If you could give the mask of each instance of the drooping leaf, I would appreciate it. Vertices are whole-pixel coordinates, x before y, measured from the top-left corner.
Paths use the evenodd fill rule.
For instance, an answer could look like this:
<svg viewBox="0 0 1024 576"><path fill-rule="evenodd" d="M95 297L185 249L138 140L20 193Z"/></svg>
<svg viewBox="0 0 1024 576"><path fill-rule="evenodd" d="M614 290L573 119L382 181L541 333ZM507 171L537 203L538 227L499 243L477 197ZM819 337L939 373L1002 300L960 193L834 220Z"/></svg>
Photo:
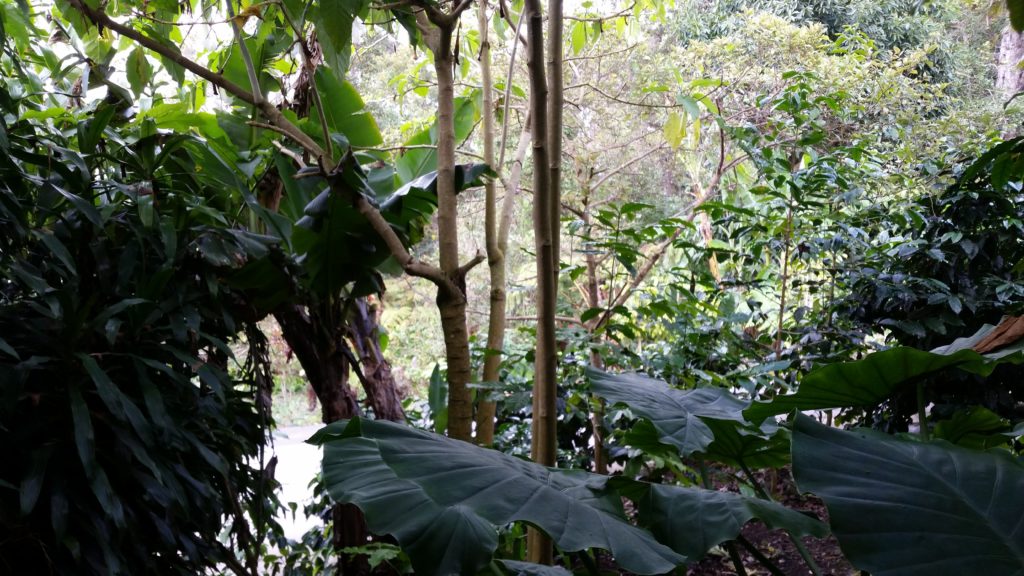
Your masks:
<svg viewBox="0 0 1024 576"><path fill-rule="evenodd" d="M133 92L137 98L149 83L152 77L153 70L151 65L145 55L145 50L141 47L136 47L129 55L126 62L126 77Z"/></svg>
<svg viewBox="0 0 1024 576"><path fill-rule="evenodd" d="M35 507L42 490L50 457L53 451L53 446L40 448L34 451L31 457L31 463L22 480L19 490L21 515L25 516L29 515Z"/></svg>
<svg viewBox="0 0 1024 576"><path fill-rule="evenodd" d="M745 524L753 518L760 519L771 528L785 529L797 537L806 536L822 537L828 534L828 527L818 520L776 503L735 493L633 481L623 477L615 477L611 482L622 494L635 502L638 507L641 525L650 529L657 539L688 558L699 558L716 545L736 538Z"/></svg>
<svg viewBox="0 0 1024 576"><path fill-rule="evenodd" d="M437 192L437 172L435 171L420 176L379 200L381 209L386 210L394 207L402 198L407 196L413 191L421 191L436 196ZM493 170L485 164L459 164L454 167L455 188L457 193L469 188L483 185L484 178L492 178L496 176Z"/></svg>
<svg viewBox="0 0 1024 576"><path fill-rule="evenodd" d="M595 547L610 550L620 566L639 574L665 573L686 560L626 521L617 498L601 494L607 478L582 472L562 473L498 452L389 422L355 419L326 426L309 441L324 444L324 477L327 490L337 502L352 502L362 509L373 532L392 534L410 557L418 573L473 574L487 564L497 545L497 527L515 521L526 521L547 533L561 551L576 551Z"/></svg>
<svg viewBox="0 0 1024 576"><path fill-rule="evenodd" d="M104 131L117 112L116 107L107 103L103 103L98 106L90 119L79 122L78 127L78 140L79 148L83 154L91 154L95 152Z"/></svg>
<svg viewBox="0 0 1024 576"><path fill-rule="evenodd" d="M793 435L794 476L800 489L820 496L828 506L832 528L846 556L858 568L877 576L932 576L938 574L1024 574L1024 499L1024 467L1007 454L980 452L940 442L924 443L885 437L875 432L841 431L817 424L811 418L798 414Z"/></svg>
<svg viewBox="0 0 1024 576"><path fill-rule="evenodd" d="M743 423L743 410L748 406L721 388L701 388L685 391L672 388L665 383L637 374L611 374L588 368L587 373L593 393L604 398L611 403L621 403L629 406L634 413L651 421L660 434L660 441L674 446L684 455L704 451L714 439L713 433L703 419L729 420Z"/></svg>
<svg viewBox="0 0 1024 576"><path fill-rule="evenodd" d="M87 475L91 475L95 465L95 440L91 417L88 407L77 385L72 385L69 389L70 404L75 434L75 443L81 461Z"/></svg>

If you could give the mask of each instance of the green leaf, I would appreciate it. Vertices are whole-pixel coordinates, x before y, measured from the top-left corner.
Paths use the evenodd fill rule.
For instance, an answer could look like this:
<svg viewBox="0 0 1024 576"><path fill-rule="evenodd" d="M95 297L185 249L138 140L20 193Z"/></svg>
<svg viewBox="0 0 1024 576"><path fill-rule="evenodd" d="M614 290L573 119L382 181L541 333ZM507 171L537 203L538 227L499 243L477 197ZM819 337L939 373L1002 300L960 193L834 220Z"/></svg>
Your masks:
<svg viewBox="0 0 1024 576"><path fill-rule="evenodd" d="M126 396L92 357L82 352L76 355L81 361L87 372L96 386L97 392L109 411L117 418L130 424L139 435L142 441L148 444L152 439L148 422L132 401Z"/></svg>
<svg viewBox="0 0 1024 576"><path fill-rule="evenodd" d="M4 352L12 357L16 360L20 360L20 357L16 350L5 340L0 336L0 352Z"/></svg>
<svg viewBox="0 0 1024 576"><path fill-rule="evenodd" d="M571 48L573 54L577 55L582 51L586 44L587 38L586 24L582 21L576 21L573 25L570 32Z"/></svg>
<svg viewBox="0 0 1024 576"><path fill-rule="evenodd" d="M423 191L436 198L437 191L437 172L435 171L423 175L406 184L385 197L378 199L382 210L387 210L395 207L400 199L409 195L411 191ZM496 175L487 164L461 164L455 166L454 175L456 194L469 188L483 185L485 178L492 178Z"/></svg>
<svg viewBox="0 0 1024 576"><path fill-rule="evenodd" d="M707 459L735 466L744 465L753 468L776 468L787 465L790 460L790 441L788 431L768 419L759 427L734 421L716 420L709 419L704 421L712 431L714 439L704 451L703 456Z"/></svg>
<svg viewBox="0 0 1024 576"><path fill-rule="evenodd" d="M352 31L355 18L370 4L369 0L322 0L319 4L319 11L313 21L323 52L325 59L332 70L336 79L342 79L346 76L350 61L352 49Z"/></svg>
<svg viewBox="0 0 1024 576"><path fill-rule="evenodd" d="M1004 434L1010 430L1009 422L988 409L978 406L973 406L957 412L951 419L937 423L932 433L934 438L946 440L951 443L974 449L987 449L998 446L1005 445L1010 439Z"/></svg>
<svg viewBox="0 0 1024 576"><path fill-rule="evenodd" d="M352 146L363 146L367 147L381 145L383 139L374 117L367 111L363 100L353 85L347 81L342 81L320 69L315 72L315 82L320 95L320 99L324 106L324 112L330 132L344 135ZM317 117L316 113L310 116Z"/></svg>
<svg viewBox="0 0 1024 576"><path fill-rule="evenodd" d="M448 411L447 407L448 397L448 387L446 378L441 374L440 364L435 364L429 380L428 397L428 405L430 408L431 416L434 421L434 430L438 433L443 433L447 428Z"/></svg>
<svg viewBox="0 0 1024 576"><path fill-rule="evenodd" d="M702 418L744 422L742 413L748 404L735 398L724 389L714 388L702 388L684 391L669 387L666 383L637 374L611 374L588 368L587 373L593 393L604 398L612 404L619 403L625 404L636 414L651 421L659 433L661 442L675 446L683 456L704 451L714 439L713 432Z"/></svg>
<svg viewBox="0 0 1024 576"><path fill-rule="evenodd" d="M807 416L797 415L793 441L794 476L801 490L819 495L828 506L832 528L846 556L858 568L877 576L922 576L972 574L1024 574L1024 499L1024 468L1007 454L975 451L943 443L924 443L896 439L865 431L846 432L819 425Z"/></svg>
<svg viewBox="0 0 1024 576"><path fill-rule="evenodd" d="M771 528L782 528L797 536L813 536L822 537L828 534L828 527L818 520L776 503L735 493L639 482L617 476L610 481L621 493L635 502L638 507L640 524L650 529L657 539L688 558L699 558L716 545L735 538L747 522L755 518L762 520Z"/></svg>
<svg viewBox="0 0 1024 576"><path fill-rule="evenodd" d="M671 112L663 130L665 138L672 149L675 150L681 145L682 141L686 134L686 123L682 116L676 111Z"/></svg>
<svg viewBox="0 0 1024 576"><path fill-rule="evenodd" d="M28 516L34 509L40 495L44 483L47 467L53 450L52 446L39 446L32 452L31 461L26 474L22 479L19 490L20 509L23 516Z"/></svg>
<svg viewBox="0 0 1024 576"><path fill-rule="evenodd" d="M580 319L581 322L585 323L599 316L606 311L604 308L597 307L593 307L586 310L581 314Z"/></svg>
<svg viewBox="0 0 1024 576"><path fill-rule="evenodd" d="M681 105L692 120L698 120L701 115L700 107L696 99L687 95L679 94L676 99L678 104Z"/></svg>
<svg viewBox="0 0 1024 576"><path fill-rule="evenodd" d="M516 521L528 522L548 534L559 549L570 552L593 548L609 549L622 567L639 574L660 574L671 570L686 560L625 520L618 497L601 493L608 478L579 471L563 473L498 452L386 421L356 419L323 427L310 441L324 445L323 473L326 489L336 502L354 503L362 509L372 532L393 535L410 557L417 573L474 574L488 563L497 545L497 527Z"/></svg>
<svg viewBox="0 0 1024 576"><path fill-rule="evenodd" d="M75 443L79 456L87 475L91 476L95 467L95 438L89 410L77 384L72 384L69 388L70 404L75 435Z"/></svg>
<svg viewBox="0 0 1024 576"><path fill-rule="evenodd" d="M1011 25L1015 31L1020 32L1024 31L1024 0L1006 0Z"/></svg>
<svg viewBox="0 0 1024 576"><path fill-rule="evenodd" d="M113 118L117 111L116 107L106 103L101 103L96 109L90 119L82 121L78 123L78 142L80 151L85 154L94 154L105 129Z"/></svg>
<svg viewBox="0 0 1024 576"><path fill-rule="evenodd" d="M153 72L152 67L145 55L145 49L141 47L136 47L129 55L127 59L125 73L132 91L137 98L151 80Z"/></svg>
<svg viewBox="0 0 1024 576"><path fill-rule="evenodd" d="M993 326L986 326L971 338L958 340L948 346L929 352L907 347L899 347L871 354L861 360L828 365L814 370L803 379L796 394L776 397L771 402L756 402L744 412L751 421L758 422L766 417L798 410L810 410L847 407L871 407L888 398L898 391L910 385L914 379L952 368L986 376L1001 362L1021 362L1020 346L1012 346L991 354L982 355L969 349L966 343L979 340L992 330Z"/></svg>

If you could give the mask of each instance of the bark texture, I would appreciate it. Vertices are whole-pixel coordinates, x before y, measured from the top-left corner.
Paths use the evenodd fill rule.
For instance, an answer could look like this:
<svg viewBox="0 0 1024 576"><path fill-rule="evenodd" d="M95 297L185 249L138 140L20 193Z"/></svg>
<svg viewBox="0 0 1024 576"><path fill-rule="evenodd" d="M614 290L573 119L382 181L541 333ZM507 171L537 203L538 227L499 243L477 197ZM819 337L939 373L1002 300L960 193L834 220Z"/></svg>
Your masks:
<svg viewBox="0 0 1024 576"><path fill-rule="evenodd" d="M997 51L996 88L1007 98L1019 92L1024 90L1024 69L1019 68L1019 64L1024 58L1024 34L1019 33L1007 26L1002 33L1000 42Z"/></svg>
<svg viewBox="0 0 1024 576"><path fill-rule="evenodd" d="M506 273L504 249L500 244L498 235L496 186L493 180L485 184L485 240L490 277L489 311L487 339L487 349L491 351L485 358L482 376L482 382L494 382L498 380L504 342L506 307ZM494 102L489 35L488 0L480 0L477 9L480 48L479 59L482 81L482 133L484 162L496 169L494 149L495 132L494 123ZM476 440L479 445L488 446L493 445L496 410L495 401L484 399L479 402L476 417L477 427Z"/></svg>
<svg viewBox="0 0 1024 576"><path fill-rule="evenodd" d="M308 381L320 401L322 420L325 424L359 415L360 411L356 396L348 382L350 366L348 356L336 345L321 338L324 328L300 306L288 304L275 311L274 315L282 330L282 334L305 371ZM367 543L368 534L364 519L359 509L351 505L336 505L332 510L332 520L334 528L334 546L339 549L347 547L360 547ZM367 557L345 554L338 557L344 574L369 574L370 570Z"/></svg>
<svg viewBox="0 0 1024 576"><path fill-rule="evenodd" d="M464 5L449 13L440 12L436 7L423 7L427 15L420 18L420 26L427 44L433 53L438 93L437 118L437 174L439 258L443 281L438 283L437 301L445 343L449 394L448 405L448 436L472 442L473 407L471 390L467 387L472 378L466 312L467 305L465 279L469 266L459 267L459 242L457 220L457 201L454 177L455 155L454 100L454 74L453 33Z"/></svg>
<svg viewBox="0 0 1024 576"><path fill-rule="evenodd" d="M532 433L532 457L535 462L549 466L555 465L557 440L555 427L557 422L556 405L557 394L556 379L556 359L557 349L555 335L556 290L555 285L557 275L554 245L551 202L550 173L545 167L549 167L547 103L548 91L544 65L543 20L539 0L525 0L524 15L527 21L529 79L533 135L534 187L533 220L537 269L537 336L533 398ZM528 561L549 565L552 561L552 542L538 530L530 530L528 537Z"/></svg>

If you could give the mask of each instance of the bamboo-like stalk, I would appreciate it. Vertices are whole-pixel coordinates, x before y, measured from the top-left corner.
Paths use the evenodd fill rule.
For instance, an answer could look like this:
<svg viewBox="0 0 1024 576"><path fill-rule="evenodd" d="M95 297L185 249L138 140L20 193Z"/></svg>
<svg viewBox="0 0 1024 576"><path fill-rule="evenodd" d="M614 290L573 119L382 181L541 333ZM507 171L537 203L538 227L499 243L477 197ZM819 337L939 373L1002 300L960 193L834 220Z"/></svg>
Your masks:
<svg viewBox="0 0 1024 576"><path fill-rule="evenodd" d="M549 87L547 107L548 115L548 163L550 192L548 201L554 262L554 281L555 299L558 292L558 278L560 266L561 193L564 90L564 81L563 0L548 0L547 70Z"/></svg>
<svg viewBox="0 0 1024 576"><path fill-rule="evenodd" d="M483 382L494 382L498 380L501 355L503 351L506 309L505 281L505 255L499 247L496 184L492 179L485 183L485 241L490 277L489 311L487 341L488 354L485 358L482 376ZM491 70L491 50L489 36L488 0L480 0L477 7L478 31L480 46L479 57L482 87L482 133L484 162L493 167L495 163L494 146L494 108L493 85ZM477 425L476 440L479 445L488 446L493 444L496 403L491 400L483 399L478 402L476 418Z"/></svg>
<svg viewBox="0 0 1024 576"><path fill-rule="evenodd" d="M525 0L523 18L527 18L528 62L533 139L532 143L534 164L533 179L534 190L533 219L537 273L537 335L533 405L532 440L532 455L534 462L553 467L556 460L556 384L555 297L556 264L552 236L550 171L544 168L549 167L547 103L548 91L544 65L543 18L539 0ZM528 532L527 559L533 563L549 564L553 561L551 539L534 529Z"/></svg>

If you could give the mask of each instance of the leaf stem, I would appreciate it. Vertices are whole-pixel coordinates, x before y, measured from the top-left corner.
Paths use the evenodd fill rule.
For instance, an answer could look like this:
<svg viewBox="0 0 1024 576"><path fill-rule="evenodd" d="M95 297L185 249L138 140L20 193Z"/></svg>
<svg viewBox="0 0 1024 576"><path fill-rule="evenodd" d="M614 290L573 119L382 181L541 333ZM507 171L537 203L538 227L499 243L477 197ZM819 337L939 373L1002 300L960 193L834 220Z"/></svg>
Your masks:
<svg viewBox="0 0 1024 576"><path fill-rule="evenodd" d="M587 550L581 550L576 554L591 576L598 576L601 574L598 566Z"/></svg>
<svg viewBox="0 0 1024 576"><path fill-rule="evenodd" d="M726 549L735 568L738 576L748 576L741 556L736 546L736 541L732 540L725 544ZM703 487L709 490L714 489L708 471L706 459L702 457L699 460L699 473Z"/></svg>
<svg viewBox="0 0 1024 576"><path fill-rule="evenodd" d="M817 564L804 544L798 537L787 531L786 533L803 560L814 575L815 576L821 576L822 572L820 568ZM775 501L764 489L751 472L745 463L741 460L739 463L741 468L756 492L762 499L770 502Z"/></svg>
<svg viewBox="0 0 1024 576"><path fill-rule="evenodd" d="M783 572L766 556L755 546L751 542L741 535L737 535L736 541L743 545L757 561L761 564L774 576L788 576Z"/></svg>

